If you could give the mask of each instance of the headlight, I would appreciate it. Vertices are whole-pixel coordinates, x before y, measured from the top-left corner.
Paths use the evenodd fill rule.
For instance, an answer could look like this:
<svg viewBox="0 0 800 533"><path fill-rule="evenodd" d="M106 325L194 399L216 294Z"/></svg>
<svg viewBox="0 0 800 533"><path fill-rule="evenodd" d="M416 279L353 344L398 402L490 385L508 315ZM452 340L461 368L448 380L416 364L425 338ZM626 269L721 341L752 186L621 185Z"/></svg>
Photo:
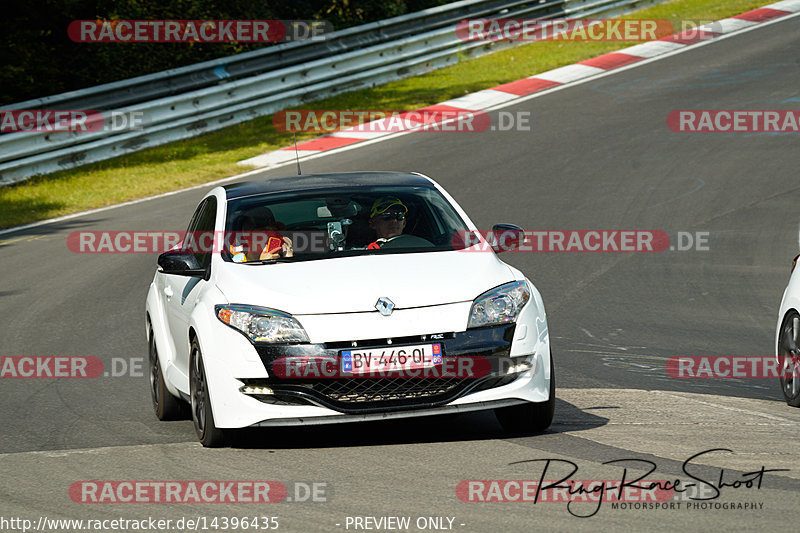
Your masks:
<svg viewBox="0 0 800 533"><path fill-rule="evenodd" d="M486 292L475 299L471 308L468 328L480 327L515 322L522 308L530 298L530 292L525 281L516 281L499 286Z"/></svg>
<svg viewBox="0 0 800 533"><path fill-rule="evenodd" d="M288 314L277 310L246 305L237 305L215 305L215 311L219 320L244 334L253 342L284 343L298 343L309 342L308 336L298 321Z"/></svg>

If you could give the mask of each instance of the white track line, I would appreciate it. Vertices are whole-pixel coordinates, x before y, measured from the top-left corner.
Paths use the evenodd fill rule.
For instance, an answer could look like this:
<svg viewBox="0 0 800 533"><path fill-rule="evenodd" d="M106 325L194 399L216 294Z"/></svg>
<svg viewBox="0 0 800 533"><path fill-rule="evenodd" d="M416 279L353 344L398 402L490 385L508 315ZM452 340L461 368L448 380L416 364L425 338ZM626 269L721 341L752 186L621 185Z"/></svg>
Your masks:
<svg viewBox="0 0 800 533"><path fill-rule="evenodd" d="M780 417L757 411L722 405L693 398L676 393L665 391L655 390L654 393L664 395L683 400L697 403L711 407L746 414L752 416L765 418L771 420L788 424L795 425L799 422L785 418Z"/></svg>

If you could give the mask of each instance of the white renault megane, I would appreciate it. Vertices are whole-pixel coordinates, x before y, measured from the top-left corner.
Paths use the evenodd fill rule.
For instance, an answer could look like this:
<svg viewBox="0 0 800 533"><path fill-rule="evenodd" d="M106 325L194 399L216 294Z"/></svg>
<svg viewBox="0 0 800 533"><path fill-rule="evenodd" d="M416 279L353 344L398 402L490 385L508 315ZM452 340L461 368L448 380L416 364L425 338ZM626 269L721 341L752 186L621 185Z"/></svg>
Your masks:
<svg viewBox="0 0 800 533"><path fill-rule="evenodd" d="M146 324L149 346L151 396L158 419L179 417L181 401L189 403L197 435L205 447L222 445L227 428L237 428L364 421L492 409L506 431L540 431L551 425L555 400L555 383L545 311L539 291L521 272L499 260L496 252L516 247L523 235L520 227L498 223L488 235L480 232L447 192L431 179L415 173L367 172L294 176L237 183L212 189L197 207L181 245L161 255L146 301Z"/></svg>

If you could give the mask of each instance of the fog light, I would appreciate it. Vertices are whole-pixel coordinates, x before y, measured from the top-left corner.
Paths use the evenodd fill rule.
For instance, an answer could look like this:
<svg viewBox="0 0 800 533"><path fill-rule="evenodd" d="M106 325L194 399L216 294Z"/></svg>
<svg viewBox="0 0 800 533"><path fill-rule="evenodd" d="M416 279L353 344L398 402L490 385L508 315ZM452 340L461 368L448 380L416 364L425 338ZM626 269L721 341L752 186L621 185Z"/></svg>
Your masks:
<svg viewBox="0 0 800 533"><path fill-rule="evenodd" d="M274 394L273 390L269 387L255 386L244 386L240 388L240 392L251 395L270 395Z"/></svg>
<svg viewBox="0 0 800 533"><path fill-rule="evenodd" d="M527 363L520 363L522 364L513 365L508 368L507 374L512 374L521 373L531 369L531 365Z"/></svg>
<svg viewBox="0 0 800 533"><path fill-rule="evenodd" d="M512 365L509 367L506 373L510 375L511 374L520 374L532 370L535 372L536 364L536 354L534 353L524 358L522 361Z"/></svg>

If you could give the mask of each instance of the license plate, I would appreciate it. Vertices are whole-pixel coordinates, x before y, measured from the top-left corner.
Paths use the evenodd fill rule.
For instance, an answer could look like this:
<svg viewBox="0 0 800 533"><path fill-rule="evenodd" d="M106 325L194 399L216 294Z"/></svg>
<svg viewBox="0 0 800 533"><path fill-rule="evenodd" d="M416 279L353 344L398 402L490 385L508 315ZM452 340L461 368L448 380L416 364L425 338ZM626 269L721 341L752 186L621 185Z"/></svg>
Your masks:
<svg viewBox="0 0 800 533"><path fill-rule="evenodd" d="M384 372L423 369L442 365L442 357L441 344L425 344L412 346L371 348L362 350L349 350L341 352L341 372L349 374L367 374L375 372Z"/></svg>

